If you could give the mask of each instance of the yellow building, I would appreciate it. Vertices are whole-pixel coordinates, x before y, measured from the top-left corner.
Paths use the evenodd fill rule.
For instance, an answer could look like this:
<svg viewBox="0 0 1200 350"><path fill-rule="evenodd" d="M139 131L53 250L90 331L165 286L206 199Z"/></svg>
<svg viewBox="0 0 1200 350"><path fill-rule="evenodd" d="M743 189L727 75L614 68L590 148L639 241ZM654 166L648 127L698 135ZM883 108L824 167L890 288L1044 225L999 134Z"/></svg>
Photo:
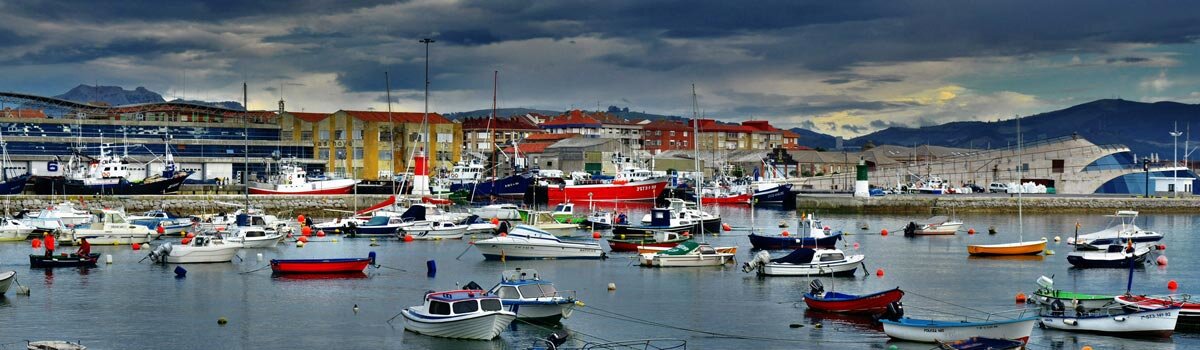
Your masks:
<svg viewBox="0 0 1200 350"><path fill-rule="evenodd" d="M422 125L423 113L407 112L386 112L341 110L331 114L288 112L280 114L284 138L302 141L312 140L314 158L327 160L326 166L327 172L350 175L356 178L370 180L387 179L396 173L412 171L410 160L415 150L424 149L426 137ZM426 153L429 158L431 171L449 171L461 157L462 145L461 126L448 120L437 113L429 113L430 149Z"/></svg>

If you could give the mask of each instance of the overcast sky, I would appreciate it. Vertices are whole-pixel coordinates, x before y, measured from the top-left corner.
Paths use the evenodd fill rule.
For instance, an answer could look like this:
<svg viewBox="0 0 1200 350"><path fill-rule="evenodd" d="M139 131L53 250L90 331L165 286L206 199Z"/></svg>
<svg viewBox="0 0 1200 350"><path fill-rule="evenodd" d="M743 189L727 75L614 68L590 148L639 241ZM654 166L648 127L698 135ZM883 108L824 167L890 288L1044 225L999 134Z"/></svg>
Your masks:
<svg viewBox="0 0 1200 350"><path fill-rule="evenodd" d="M168 99L240 100L242 80L250 82L250 108L275 109L282 88L290 110L330 112L340 109L386 109L384 71L390 71L395 111L421 111L424 48L418 39L431 37L431 111L449 112L491 108L492 71L500 71L499 106L560 110L615 105L652 113L691 115L690 84L695 83L704 115L722 120L769 119L778 126L806 128L849 137L895 125L918 126L956 120L991 120L1052 110L1101 98L1119 97L1132 100L1200 103L1200 2L1182 1L692 1L414 1L410 2L340 1L124 1L0 1L0 90L56 95L80 83L150 88Z"/></svg>

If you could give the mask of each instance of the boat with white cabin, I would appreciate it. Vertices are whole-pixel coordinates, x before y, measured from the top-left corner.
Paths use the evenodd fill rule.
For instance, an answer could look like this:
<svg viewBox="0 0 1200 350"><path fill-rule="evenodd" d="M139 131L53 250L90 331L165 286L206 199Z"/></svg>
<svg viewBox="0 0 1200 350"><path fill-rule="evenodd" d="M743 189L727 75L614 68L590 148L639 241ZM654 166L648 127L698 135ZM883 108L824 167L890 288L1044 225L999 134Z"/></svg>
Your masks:
<svg viewBox="0 0 1200 350"><path fill-rule="evenodd" d="M174 245L170 243L164 243L155 248L149 255L152 261L160 263L182 264L187 263L218 263L231 262L239 249L244 248L241 243L230 242L226 241L219 235L206 235L202 234L185 240L186 244Z"/></svg>
<svg viewBox="0 0 1200 350"><path fill-rule="evenodd" d="M821 249L799 248L787 255L779 258L772 258L769 252L761 251L750 261L743 264L742 271L747 272L756 271L759 275L768 276L853 276L859 266L864 266L865 255L847 255L839 249Z"/></svg>
<svg viewBox="0 0 1200 350"><path fill-rule="evenodd" d="M518 315L505 309L499 296L480 290L452 290L454 291L430 292L426 293L422 305L409 307L400 311L405 320L404 329L415 333L438 337L480 340L490 340L496 338Z"/></svg>
<svg viewBox="0 0 1200 350"><path fill-rule="evenodd" d="M716 248L705 242L685 241L672 248L662 251L639 254L639 263L646 267L695 267L720 266L735 263L736 249L731 250L727 247L721 248Z"/></svg>
<svg viewBox="0 0 1200 350"><path fill-rule="evenodd" d="M475 242L474 246L489 260L512 259L598 259L606 257L602 248L597 242L565 240L532 226L526 225L517 225L509 233Z"/></svg>
<svg viewBox="0 0 1200 350"><path fill-rule="evenodd" d="M139 244L149 242L160 235L156 232L146 227L128 222L123 212L106 209L101 210L92 210L93 214L96 218L95 222L60 233L60 244L72 244L82 238L87 238L90 244L96 245L125 244Z"/></svg>
<svg viewBox="0 0 1200 350"><path fill-rule="evenodd" d="M21 241L28 239L29 235L33 233L36 228L11 218L0 218L0 242Z"/></svg>
<svg viewBox="0 0 1200 350"><path fill-rule="evenodd" d="M1130 239L1135 243L1142 243L1157 242L1163 238L1162 233L1144 230L1135 224L1139 213L1131 210L1122 210L1113 215L1107 215L1111 218L1109 226L1100 231L1067 238L1068 244L1073 244L1078 250L1100 250L1109 245L1127 243Z"/></svg>
<svg viewBox="0 0 1200 350"><path fill-rule="evenodd" d="M279 173L271 176L268 182L251 182L249 186L250 194L278 194L301 195L317 195L348 194L359 181L354 179L309 179L306 171L295 158L279 162Z"/></svg>

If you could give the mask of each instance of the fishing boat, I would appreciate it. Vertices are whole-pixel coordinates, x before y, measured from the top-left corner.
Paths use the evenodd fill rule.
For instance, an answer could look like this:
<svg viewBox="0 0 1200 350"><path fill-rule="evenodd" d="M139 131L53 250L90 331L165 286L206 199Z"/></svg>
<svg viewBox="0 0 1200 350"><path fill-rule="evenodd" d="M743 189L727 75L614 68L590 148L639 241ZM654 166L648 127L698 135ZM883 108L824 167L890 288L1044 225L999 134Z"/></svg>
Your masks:
<svg viewBox="0 0 1200 350"><path fill-rule="evenodd" d="M700 233L704 230L703 221L697 219L681 211L675 211L669 208L654 208L649 215L651 219L648 225L637 226L618 224L613 226L612 234L616 237L629 239L647 237L652 237L655 233L664 231L678 233L688 232L689 233Z"/></svg>
<svg viewBox="0 0 1200 350"><path fill-rule="evenodd" d="M205 235L197 235L189 240L185 238L186 244L175 245L164 243L155 248L149 255L153 262L179 264L186 263L218 263L231 262L239 249L244 248L241 243L227 242L219 236Z"/></svg>
<svg viewBox="0 0 1200 350"><path fill-rule="evenodd" d="M841 231L833 232L829 226L822 226L821 221L817 219L815 214L803 214L800 219L798 233L805 235L800 236L794 236L782 233L778 235L761 235L756 232L749 234L750 242L754 249L771 250L777 250L803 248L835 248L837 242L844 237Z"/></svg>
<svg viewBox="0 0 1200 350"><path fill-rule="evenodd" d="M99 252L86 255L68 254L64 254L51 256L41 255L29 255L31 268L45 268L68 267L95 267L100 256Z"/></svg>
<svg viewBox="0 0 1200 350"><path fill-rule="evenodd" d="M909 223L903 230L905 236L922 235L955 235L964 223L957 221L953 221L945 216L933 216L919 223L914 221Z"/></svg>
<svg viewBox="0 0 1200 350"><path fill-rule="evenodd" d="M1034 325L1038 321L1038 317L1020 317L1012 319L975 321L917 319L904 317L893 320L887 319L881 319L885 333L892 338L909 341L930 343L963 340L975 337L982 337L1012 340L1018 340L1024 343L1028 341Z"/></svg>
<svg viewBox="0 0 1200 350"><path fill-rule="evenodd" d="M701 195L700 200L701 204L750 204L750 202L754 197L752 194L733 190L727 187L714 187L710 189L706 189Z"/></svg>
<svg viewBox="0 0 1200 350"><path fill-rule="evenodd" d="M104 209L102 210L93 210L92 214L96 217L96 221L84 226L75 228L62 234L63 238L68 238L59 243L69 244L82 238L87 238L92 245L120 244L139 244L148 242L158 236L158 233L144 226L129 223L122 212L113 210Z"/></svg>
<svg viewBox="0 0 1200 350"><path fill-rule="evenodd" d="M467 225L461 225L448 221L417 221L419 222L407 223L401 227L401 233L397 236L401 238L408 237L418 240L462 239L467 229Z"/></svg>
<svg viewBox="0 0 1200 350"><path fill-rule="evenodd" d="M536 270L518 268L514 270L507 270L503 272L501 282L490 289L489 293L499 296L505 309L516 314L518 319L536 320L546 322L557 322L561 319L569 318L577 304L577 300L572 291L571 296L563 296L550 281L542 279Z"/></svg>
<svg viewBox="0 0 1200 350"><path fill-rule="evenodd" d="M1128 310L1160 310L1175 307L1180 307L1178 323L1193 324L1200 323L1200 303L1192 302L1189 295L1176 295L1158 296L1136 295L1127 293L1114 298L1116 302Z"/></svg>
<svg viewBox="0 0 1200 350"><path fill-rule="evenodd" d="M1110 245L1126 243L1131 240L1135 243L1147 243L1160 241L1164 236L1160 233L1141 229L1136 223L1139 212L1130 210L1122 210L1113 215L1108 215L1110 222L1109 226L1100 231L1067 238L1068 244L1075 245L1077 250L1101 250Z"/></svg>
<svg viewBox="0 0 1200 350"><path fill-rule="evenodd" d="M152 230L158 230L159 226L163 229L162 234L167 235L182 235L182 233L193 226L193 220L189 217L183 217L164 210L151 210L135 216L128 216L127 219L131 223L144 226Z"/></svg>
<svg viewBox="0 0 1200 350"><path fill-rule="evenodd" d="M16 272L14 271L5 271L0 273L0 296L3 296L7 292L15 278Z"/></svg>
<svg viewBox="0 0 1200 350"><path fill-rule="evenodd" d="M1131 261L1138 264L1144 263L1146 256L1156 248L1152 243L1138 243L1131 246L1118 244L1108 245L1106 250L1098 251L1074 251L1068 254L1067 261L1075 267L1082 268L1124 268L1130 266Z"/></svg>
<svg viewBox="0 0 1200 350"><path fill-rule="evenodd" d="M556 186L548 186L547 195L549 203L574 202L583 202L649 201L656 199L668 183L665 178L655 178L639 181L630 181L622 179L573 181Z"/></svg>
<svg viewBox="0 0 1200 350"><path fill-rule="evenodd" d="M666 208L670 209L673 216L689 219L695 221L700 221L703 230L702 233L706 233L719 232L722 228L722 223L720 215L703 210L695 203L676 198L666 198ZM651 214L643 215L642 224L650 224L652 220Z"/></svg>
<svg viewBox="0 0 1200 350"><path fill-rule="evenodd" d="M242 226L234 229L225 240L232 243L239 243L245 248L267 248L274 247L285 238L284 233L272 230L270 231L262 227L256 226Z"/></svg>
<svg viewBox="0 0 1200 350"><path fill-rule="evenodd" d="M405 320L405 329L415 333L438 337L480 340L488 340L496 338L516 317L515 313L505 310L499 297L481 290L454 290L439 292L429 292L425 294L423 305L406 308L401 313Z"/></svg>
<svg viewBox="0 0 1200 350"><path fill-rule="evenodd" d="M1109 308L1078 313L1073 310L1068 310L1059 302L1048 308L1043 308L1039 320L1041 327L1075 332L1098 333L1109 335L1132 337L1170 337L1175 328L1182 308L1178 306L1173 306L1152 310L1138 310L1132 311L1119 308Z"/></svg>
<svg viewBox="0 0 1200 350"><path fill-rule="evenodd" d="M735 253L722 252L707 243L691 241L685 241L672 248L658 252L641 254L639 258L640 264L647 267L694 267L717 266L735 263Z"/></svg>
<svg viewBox="0 0 1200 350"><path fill-rule="evenodd" d="M826 312L879 315L887 312L888 305L900 301L905 293L898 288L862 295L857 295L826 291L820 280L813 280L810 284L810 291L804 295L804 300L809 309Z"/></svg>
<svg viewBox="0 0 1200 350"><path fill-rule="evenodd" d="M10 160L7 150L7 142L4 141L2 133L0 133L0 195L10 195L21 194L24 190L28 181L31 177L29 173L19 173Z"/></svg>
<svg viewBox="0 0 1200 350"><path fill-rule="evenodd" d="M266 182L250 182L249 189L249 194L277 194L300 195L325 195L350 194L358 180L352 179L309 179L306 170L294 159L279 162L279 173L273 176Z"/></svg>
<svg viewBox="0 0 1200 350"><path fill-rule="evenodd" d="M1021 255L1037 255L1042 253L1045 249L1047 239L1043 238L1039 240L1022 242L997 244L975 245L968 245L968 254L975 256L998 256Z"/></svg>
<svg viewBox="0 0 1200 350"><path fill-rule="evenodd" d="M34 232L36 228L30 225L25 224L17 220L9 218L0 218L0 242L19 241L24 241Z"/></svg>
<svg viewBox="0 0 1200 350"><path fill-rule="evenodd" d="M367 258L311 259L274 259L270 260L270 265L273 273L282 274L346 274L361 273L369 266L374 264L376 256L374 252L370 252Z"/></svg>
<svg viewBox="0 0 1200 350"><path fill-rule="evenodd" d="M605 210L593 210L587 217L582 225L590 228L599 229L609 229L613 227L614 221L613 213Z"/></svg>
<svg viewBox="0 0 1200 350"><path fill-rule="evenodd" d="M38 176L32 178L34 193L41 195L143 195L176 193L190 174L184 171L177 171L177 166L169 149L169 145L165 146L168 150L164 158L164 169L161 174L134 181L131 177L125 157L116 155L111 144L98 145L99 157L92 158L79 152L91 147L76 147L72 156L68 160L64 176ZM122 147L127 150L131 147L138 147L142 145L127 145Z"/></svg>
<svg viewBox="0 0 1200 350"><path fill-rule="evenodd" d="M938 342L940 349L947 350L1018 350L1024 348L1024 343L1020 341L981 337L974 337L966 339L948 342Z"/></svg>
<svg viewBox="0 0 1200 350"><path fill-rule="evenodd" d="M754 189L753 199L756 204L764 204L783 203L790 199L794 200L796 193L792 191L793 185L789 183L765 182L760 182L753 185Z"/></svg>
<svg viewBox="0 0 1200 350"><path fill-rule="evenodd" d="M686 236L675 232L667 231L656 231L648 238L625 239L611 238L607 239L611 252L634 252L643 247L658 247L669 248L677 246L678 244L691 239L690 235Z"/></svg>
<svg viewBox="0 0 1200 350"><path fill-rule="evenodd" d="M761 251L750 261L743 264L743 271L748 273L755 270L759 275L770 276L853 276L859 266L862 266L865 259L865 255L855 255L847 256L839 249L821 249L799 248L783 257L773 259L768 251Z"/></svg>
<svg viewBox="0 0 1200 350"><path fill-rule="evenodd" d="M1077 305L1087 309L1099 309L1112 306L1115 296L1111 295L1103 295L1072 292L1055 289L1052 277L1040 276L1037 281L1038 289L1033 293L1032 302L1044 306L1051 305L1057 301L1065 303L1073 307Z"/></svg>
<svg viewBox="0 0 1200 350"><path fill-rule="evenodd" d="M599 259L605 256L602 248L598 243L586 241L572 241L560 239L549 233L529 225L517 225L510 232L497 237L476 241L474 245L489 260L514 259Z"/></svg>
<svg viewBox="0 0 1200 350"><path fill-rule="evenodd" d="M524 173L497 178L489 178L481 180L472 184L461 186L460 191L470 192L473 197L477 199L490 196L505 197L516 197L523 196L528 190L534 179L533 174ZM452 190L456 187L451 186Z"/></svg>

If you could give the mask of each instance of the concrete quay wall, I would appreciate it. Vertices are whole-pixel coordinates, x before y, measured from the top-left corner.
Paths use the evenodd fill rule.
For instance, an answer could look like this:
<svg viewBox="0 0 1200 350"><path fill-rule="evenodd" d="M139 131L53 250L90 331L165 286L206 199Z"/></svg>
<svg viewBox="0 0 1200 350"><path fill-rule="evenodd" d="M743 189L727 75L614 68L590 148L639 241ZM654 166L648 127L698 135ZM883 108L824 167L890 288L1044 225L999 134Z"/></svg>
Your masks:
<svg viewBox="0 0 1200 350"><path fill-rule="evenodd" d="M873 213L906 213L943 214L951 212L1016 212L1019 200L1015 197L989 195L985 196L959 195L889 195L884 197L854 198L849 195L800 195L797 200L797 210L819 210L824 212ZM1031 213L1056 213L1061 212L1111 214L1117 210L1135 210L1147 213L1200 213L1200 197L1164 198L1151 198L1091 196L1033 195L1022 198L1023 211Z"/></svg>

